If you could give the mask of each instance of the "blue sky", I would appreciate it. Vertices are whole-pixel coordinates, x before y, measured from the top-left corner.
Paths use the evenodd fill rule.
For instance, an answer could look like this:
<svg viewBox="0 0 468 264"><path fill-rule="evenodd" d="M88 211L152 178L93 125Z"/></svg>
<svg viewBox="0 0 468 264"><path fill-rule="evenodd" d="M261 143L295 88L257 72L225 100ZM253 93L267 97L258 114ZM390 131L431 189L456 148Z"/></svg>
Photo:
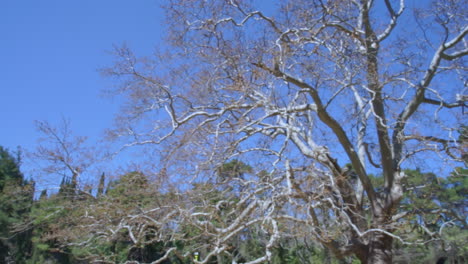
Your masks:
<svg viewBox="0 0 468 264"><path fill-rule="evenodd" d="M103 89L108 88L114 83L99 74L99 68L111 66L115 58L110 53L115 45L126 44L139 55L150 55L155 46L161 46L164 38L163 15L159 5L162 1L154 0L77 0L73 1L61 0L2 0L0 6L0 145L13 150L18 146L32 151L36 145L39 135L34 126L34 120L45 120L53 124L59 124L63 118L70 120L72 129L76 135L88 136L92 142L102 138L104 130L112 126L113 119L119 107L119 102L102 96ZM427 2L409 1L407 6L420 5ZM264 0L257 3L267 8L271 2Z"/></svg>
<svg viewBox="0 0 468 264"><path fill-rule="evenodd" d="M111 82L99 74L99 69L111 65L114 59L110 53L113 46L125 43L140 55L150 54L154 46L164 38L161 26L163 19L157 0L83 0L75 1L53 0L6 0L0 2L0 100L0 118L1 122L0 137L0 145L13 150L18 146L31 150L35 147L39 135L35 129L33 120L46 120L53 124L57 124L64 118L71 120L71 126L76 135L88 135L92 141L102 137L103 131L112 125L113 117L119 107L118 103L102 96L102 90L110 86Z"/></svg>

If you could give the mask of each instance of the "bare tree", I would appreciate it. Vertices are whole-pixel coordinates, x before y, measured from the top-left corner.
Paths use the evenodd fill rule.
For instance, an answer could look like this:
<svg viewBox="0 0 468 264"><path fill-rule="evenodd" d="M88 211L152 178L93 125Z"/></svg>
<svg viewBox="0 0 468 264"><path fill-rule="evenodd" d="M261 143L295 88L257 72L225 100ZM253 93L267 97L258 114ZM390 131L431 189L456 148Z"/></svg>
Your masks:
<svg viewBox="0 0 468 264"><path fill-rule="evenodd" d="M124 83L116 92L123 94L129 99L120 120L120 126L113 131L114 136L128 139L125 147L144 145L165 150L169 174L182 192L188 188L184 183L211 183L212 190L223 190L215 179L221 165L230 159L242 160L258 170L257 174L227 178L231 185L239 184L235 199L220 200L216 204L185 202L179 205L177 222L191 225L204 234L207 252L197 263L207 263L214 256L229 255L233 262L239 262L229 243L249 228L258 225L265 234L264 255L244 261L252 264L271 260L273 247L282 236L308 236L319 241L339 258L355 255L364 263L392 263L392 245L395 239L404 243L424 243L420 240L408 240L399 230L409 212L398 210L404 191L405 168L414 168L426 160L435 161L431 168L462 164L462 155L467 143L460 140L457 131L463 124L463 108L466 104L466 60L467 48L466 0L436 1L431 5L405 12L405 1L371 0L329 1L281 1L270 6L258 6L248 1L214 1L174 0L167 3L170 49L153 58L138 58L127 48L116 49L121 61L106 73L122 78ZM377 186L372 175L381 176L383 184ZM217 217L222 212L230 217Z"/></svg>
<svg viewBox="0 0 468 264"><path fill-rule="evenodd" d="M45 121L37 121L36 124L37 129L41 134L40 142L37 148L33 152L29 153L29 156L36 166L37 173L42 181L41 184L44 184L49 181L53 182L52 186L56 187L60 176L64 180L69 181L69 188L71 192L77 194L82 174L92 166L99 161L99 154L96 149L86 146L86 137L78 136L73 136L70 126L70 121L63 119L60 125L56 127ZM46 177L42 177L44 174Z"/></svg>

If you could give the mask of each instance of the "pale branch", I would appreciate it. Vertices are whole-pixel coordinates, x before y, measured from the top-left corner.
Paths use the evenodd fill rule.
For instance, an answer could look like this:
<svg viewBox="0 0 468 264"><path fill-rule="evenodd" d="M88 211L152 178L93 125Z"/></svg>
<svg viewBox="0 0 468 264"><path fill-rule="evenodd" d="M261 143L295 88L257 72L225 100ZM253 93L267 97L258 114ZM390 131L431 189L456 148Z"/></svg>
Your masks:
<svg viewBox="0 0 468 264"><path fill-rule="evenodd" d="M293 77L276 69L272 69L260 62L261 63L253 63L253 65L269 72L278 78L282 79L297 86L302 89L307 89L315 103L317 110L317 114L321 121L333 131L349 158L355 170L358 175L371 202L372 207L375 207L377 202L375 191L357 154L354 148L345 132L338 122L331 116L329 114L324 107L320 97L314 87L302 80ZM300 142L297 139L296 142Z"/></svg>
<svg viewBox="0 0 468 264"><path fill-rule="evenodd" d="M206 21L201 21L187 22L188 25L191 26L197 22L201 22L201 26L198 28L193 28L196 29L202 29L206 27L208 24L208 26L212 25L216 28L219 24L227 23L231 23L235 26L237 27L241 27L245 25L250 19L257 17L266 21L269 23L276 32L276 33L281 34L282 32L276 24L273 19L270 18L266 16L260 11L247 12L242 9L239 5L235 4L231 1L231 3L230 4L237 8L244 16L244 17L241 22L237 22L234 18L230 17L223 18L215 21L211 19L205 20Z"/></svg>
<svg viewBox="0 0 468 264"><path fill-rule="evenodd" d="M443 44L444 50L446 50L453 47L457 44L461 42L468 33L468 26L465 26L457 36L456 36L451 40Z"/></svg>
<svg viewBox="0 0 468 264"><path fill-rule="evenodd" d="M468 49L464 49L464 50L457 51L450 54L445 53L445 52L441 54L441 56L443 59L451 61L462 57L466 55L468 55Z"/></svg>
<svg viewBox="0 0 468 264"><path fill-rule="evenodd" d="M405 140L417 140L421 142L433 142L437 143L442 144L442 149L448 156L454 160L459 161L463 161L463 157L458 157L454 154L453 154L451 150L453 149L457 149L457 144L461 144L464 142L461 140L448 140L432 136L422 136L414 135L412 136L405 136ZM434 148L418 150L416 151L431 150L437 149L435 146ZM455 146L451 146L450 144L455 144ZM412 154L416 153L415 152L414 150Z"/></svg>
<svg viewBox="0 0 468 264"><path fill-rule="evenodd" d="M392 139L393 143L393 153L395 156L395 163L398 164L402 158L402 154L404 137L403 133L408 120L412 117L419 107L425 100L425 93L435 76L443 57L444 52L448 49L454 46L462 40L468 32L468 25L455 37L451 40L440 45L433 56L430 64L423 77L417 86L416 93L400 114L398 116L396 124L394 128Z"/></svg>
<svg viewBox="0 0 468 264"><path fill-rule="evenodd" d="M356 107L358 119L358 132L357 143L358 155L365 169L365 154L366 152L368 157L370 161L371 159L367 150L364 139L366 135L367 127L367 121L371 113L372 109L366 112L365 111L365 107L368 102L364 102L363 98L359 94L356 88L352 84L350 87L353 92L354 97L356 101ZM361 207L363 203L364 191L362 181L358 181L356 188L356 197Z"/></svg>
<svg viewBox="0 0 468 264"><path fill-rule="evenodd" d="M172 254L174 250L175 251L178 249L174 247L170 247L172 248L166 249L166 253L161 257L159 259L152 262L150 263L153 264L157 264L161 263L167 259L168 259L171 254Z"/></svg>
<svg viewBox="0 0 468 264"><path fill-rule="evenodd" d="M381 34L377 36L377 42L381 42L387 38L393 30L397 24L398 17L402 14L405 8L405 0L400 0L400 8L396 14L389 0L385 0L385 4L387 9L390 14L391 18L390 22L387 27Z"/></svg>

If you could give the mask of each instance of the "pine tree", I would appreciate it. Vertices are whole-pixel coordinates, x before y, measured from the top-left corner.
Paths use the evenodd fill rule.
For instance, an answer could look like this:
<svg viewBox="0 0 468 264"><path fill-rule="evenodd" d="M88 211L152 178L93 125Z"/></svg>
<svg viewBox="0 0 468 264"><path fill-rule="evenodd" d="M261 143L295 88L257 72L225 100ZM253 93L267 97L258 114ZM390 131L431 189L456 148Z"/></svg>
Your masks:
<svg viewBox="0 0 468 264"><path fill-rule="evenodd" d="M0 146L0 263L18 262L25 258L25 256L29 254L31 246L30 240L31 230L19 226L24 217L28 215L32 204L35 183L26 181L20 170L20 152L15 156L6 149Z"/></svg>

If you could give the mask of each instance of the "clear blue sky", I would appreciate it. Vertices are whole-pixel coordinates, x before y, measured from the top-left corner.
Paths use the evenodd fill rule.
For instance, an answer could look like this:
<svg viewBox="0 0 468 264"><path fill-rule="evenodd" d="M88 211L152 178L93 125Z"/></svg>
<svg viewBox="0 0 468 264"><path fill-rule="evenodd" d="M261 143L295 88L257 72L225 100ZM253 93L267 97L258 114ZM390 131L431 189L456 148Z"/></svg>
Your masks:
<svg viewBox="0 0 468 264"><path fill-rule="evenodd" d="M112 126L113 118L120 104L102 96L102 90L109 87L112 82L99 75L98 69L112 65L114 58L109 52L113 46L125 43L139 55L149 55L155 46L161 45L164 34L162 27L163 17L158 0L26 0L5 0L0 3L0 145L13 150L19 146L31 151L35 147L39 136L34 126L34 120L46 120L53 124L59 124L62 118L71 119L71 126L76 135L90 136L91 142L100 139L105 129ZM427 2L409 1L407 6L419 5ZM265 0L257 2L267 8L271 2Z"/></svg>
<svg viewBox="0 0 468 264"><path fill-rule="evenodd" d="M76 135L85 135L95 140L102 136L104 129L111 126L113 117L118 108L118 103L101 96L103 88L108 88L111 83L99 74L98 69L112 65L113 57L109 54L114 44L119 45L125 43L141 55L149 55L153 48L164 36L161 27L163 19L157 0L78 0L74 1L60 0L0 0L0 128L0 145L13 150L18 146L31 150L35 147L39 135L34 128L34 120L46 120L53 124L58 124L63 117L71 120L71 125Z"/></svg>

